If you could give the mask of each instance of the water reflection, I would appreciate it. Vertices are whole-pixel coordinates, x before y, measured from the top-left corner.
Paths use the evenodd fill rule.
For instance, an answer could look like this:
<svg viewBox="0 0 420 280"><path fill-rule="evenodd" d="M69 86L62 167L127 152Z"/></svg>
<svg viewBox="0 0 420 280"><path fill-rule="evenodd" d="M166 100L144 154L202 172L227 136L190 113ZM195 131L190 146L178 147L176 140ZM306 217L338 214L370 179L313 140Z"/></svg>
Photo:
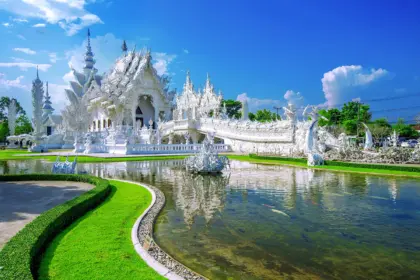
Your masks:
<svg viewBox="0 0 420 280"><path fill-rule="evenodd" d="M186 174L181 161L153 161L149 162L133 162L80 164L79 168L90 174L102 177L112 177L148 183L157 186L164 192L167 199L166 204L155 225L155 238L162 247L186 265L212 279L296 279L323 278L360 279L419 278L420 269L416 264L420 262L420 239L417 234L420 230L420 203L419 180L345 173L328 172L281 166L267 166L235 161L231 162L231 172L222 176L207 176ZM0 163L0 172L6 173L39 172L49 172L51 164L38 161L14 161Z"/></svg>

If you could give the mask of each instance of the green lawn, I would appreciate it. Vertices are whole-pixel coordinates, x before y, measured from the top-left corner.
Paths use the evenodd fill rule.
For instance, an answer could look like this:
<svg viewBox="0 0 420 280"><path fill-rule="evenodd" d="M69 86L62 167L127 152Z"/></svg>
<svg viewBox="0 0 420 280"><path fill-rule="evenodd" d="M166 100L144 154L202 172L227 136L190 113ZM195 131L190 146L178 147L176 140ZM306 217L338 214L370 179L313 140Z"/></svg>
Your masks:
<svg viewBox="0 0 420 280"><path fill-rule="evenodd" d="M378 175L403 176L412 177L420 177L420 173L418 172L403 171L395 170L380 169L359 167L333 166L323 165L325 166L318 166L312 167L307 165L306 163L290 161L284 161L277 159L264 159L252 158L246 155L229 155L228 157L233 160L246 161L251 163L255 163L271 165L284 165L301 167L314 169L319 170L323 170L343 172L349 172L369 174Z"/></svg>
<svg viewBox="0 0 420 280"><path fill-rule="evenodd" d="M47 249L42 258L39 271L39 279L164 279L145 263L137 254L131 240L131 230L136 220L151 202L151 195L146 189L134 184L111 180L112 192L108 199L97 208L89 212L56 237Z"/></svg>
<svg viewBox="0 0 420 280"><path fill-rule="evenodd" d="M102 158L82 155L77 157L77 161L80 163L110 162L118 162L135 161L158 160L181 159L185 158L186 155L160 156L143 156L127 157L122 155L121 157L106 158ZM56 160L57 156L42 155L38 156L30 156L30 153L25 150L0 150L0 160L29 160L40 159L52 161ZM63 161L65 160L65 156L60 156L60 160ZM66 150L52 150L59 152L66 152ZM75 158L70 155L69 160L71 161Z"/></svg>

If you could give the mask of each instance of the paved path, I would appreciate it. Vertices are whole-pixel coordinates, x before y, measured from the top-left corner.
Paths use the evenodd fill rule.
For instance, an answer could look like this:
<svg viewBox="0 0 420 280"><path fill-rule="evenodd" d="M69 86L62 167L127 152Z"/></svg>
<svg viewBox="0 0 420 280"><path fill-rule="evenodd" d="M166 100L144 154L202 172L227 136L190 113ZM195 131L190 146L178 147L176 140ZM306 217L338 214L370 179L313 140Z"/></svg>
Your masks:
<svg viewBox="0 0 420 280"><path fill-rule="evenodd" d="M27 224L43 212L73 198L94 187L95 186L85 183L74 182L68 181L18 181L14 182L0 182L0 250L4 244L18 232Z"/></svg>

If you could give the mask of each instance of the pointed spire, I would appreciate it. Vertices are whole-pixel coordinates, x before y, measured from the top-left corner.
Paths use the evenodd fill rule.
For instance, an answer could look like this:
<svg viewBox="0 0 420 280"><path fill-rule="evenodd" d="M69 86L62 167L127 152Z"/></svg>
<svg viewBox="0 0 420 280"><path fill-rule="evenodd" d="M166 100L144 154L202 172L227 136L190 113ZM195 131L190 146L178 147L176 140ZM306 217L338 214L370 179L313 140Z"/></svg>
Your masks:
<svg viewBox="0 0 420 280"><path fill-rule="evenodd" d="M37 79L39 79L39 75L38 64L37 67Z"/></svg>
<svg viewBox="0 0 420 280"><path fill-rule="evenodd" d="M123 43L121 47L122 50L126 55L128 50L127 46L126 42L127 41L123 40Z"/></svg>
<svg viewBox="0 0 420 280"><path fill-rule="evenodd" d="M86 76L89 76L90 72L94 67L95 61L93 57L94 57L91 46L90 37L91 36L90 29L88 29L87 35L87 39L86 52L84 57L85 59L85 68L84 66Z"/></svg>

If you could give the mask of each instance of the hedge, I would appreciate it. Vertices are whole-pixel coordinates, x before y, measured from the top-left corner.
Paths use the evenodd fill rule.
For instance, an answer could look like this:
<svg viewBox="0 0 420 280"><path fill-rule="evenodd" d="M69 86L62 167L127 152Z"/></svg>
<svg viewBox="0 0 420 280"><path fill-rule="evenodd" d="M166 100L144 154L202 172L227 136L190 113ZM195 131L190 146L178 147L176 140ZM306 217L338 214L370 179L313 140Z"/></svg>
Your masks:
<svg viewBox="0 0 420 280"><path fill-rule="evenodd" d="M380 164L362 163L346 162L331 160L329 161L327 160L323 163L328 166L338 166L345 167L364 168L374 169L391 170L398 171L413 172L420 172L420 167L416 166L400 165ZM293 162L306 163L308 159L302 158L277 157L273 156L259 156L255 154L249 154L250 158L270 160L288 161Z"/></svg>
<svg viewBox="0 0 420 280"><path fill-rule="evenodd" d="M0 181L32 181L37 180L60 181L70 181L90 183L97 187L73 199L55 207L43 213L28 224L7 243L0 252L0 279L36 279L39 262L42 254L46 248L48 243L65 228L89 211L101 203L111 193L111 187L108 181L100 178L84 175L62 175L40 174L30 174L26 175L8 175L0 176Z"/></svg>

